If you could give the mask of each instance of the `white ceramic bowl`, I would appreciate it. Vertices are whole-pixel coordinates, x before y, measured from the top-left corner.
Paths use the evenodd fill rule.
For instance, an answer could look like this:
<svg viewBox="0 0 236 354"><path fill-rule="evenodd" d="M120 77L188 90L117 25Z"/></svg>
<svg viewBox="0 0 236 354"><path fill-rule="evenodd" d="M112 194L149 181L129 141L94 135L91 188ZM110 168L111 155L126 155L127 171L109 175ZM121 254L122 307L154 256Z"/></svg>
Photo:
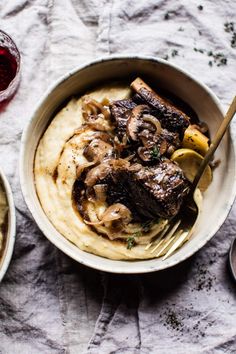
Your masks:
<svg viewBox="0 0 236 354"><path fill-rule="evenodd" d="M37 224L48 239L65 253L77 261L90 267L105 271L117 273L142 273L156 271L173 266L188 258L206 244L220 227L226 218L234 199L236 190L235 151L228 131L216 153L216 158L221 160L219 167L215 170L213 181L204 197L203 212L191 240L167 260L156 259L140 261L114 261L81 251L61 235L50 222L41 207L35 189L33 168L35 152L40 138L51 120L55 111L72 95L82 93L92 86L108 81L130 77L141 76L149 82L155 82L163 88L167 89L188 103L196 112L200 118L209 124L211 133L214 134L223 117L222 109L216 96L204 85L181 69L161 59L146 57L120 57L116 56L97 60L81 67L67 74L49 89L40 102L25 130L22 137L20 164L20 171L22 191L26 202Z"/></svg>
<svg viewBox="0 0 236 354"><path fill-rule="evenodd" d="M6 178L1 169L0 170L0 182L6 194L8 206L8 222L7 227L6 240L2 256L0 260L0 281L1 281L7 270L10 263L13 251L15 241L16 221L15 212L15 208L14 204L13 197L10 186Z"/></svg>

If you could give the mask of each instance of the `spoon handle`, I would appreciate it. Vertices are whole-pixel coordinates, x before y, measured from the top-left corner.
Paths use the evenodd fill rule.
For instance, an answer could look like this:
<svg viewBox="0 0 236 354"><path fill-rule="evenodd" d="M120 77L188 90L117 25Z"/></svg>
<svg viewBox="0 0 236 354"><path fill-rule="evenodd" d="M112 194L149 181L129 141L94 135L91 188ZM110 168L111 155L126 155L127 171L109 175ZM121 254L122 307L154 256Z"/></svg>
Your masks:
<svg viewBox="0 0 236 354"><path fill-rule="evenodd" d="M195 190L204 171L206 167L209 163L210 162L215 151L219 145L231 121L236 111L236 95L230 105L228 110L222 122L221 123L219 128L203 160L193 181L191 188L192 192Z"/></svg>

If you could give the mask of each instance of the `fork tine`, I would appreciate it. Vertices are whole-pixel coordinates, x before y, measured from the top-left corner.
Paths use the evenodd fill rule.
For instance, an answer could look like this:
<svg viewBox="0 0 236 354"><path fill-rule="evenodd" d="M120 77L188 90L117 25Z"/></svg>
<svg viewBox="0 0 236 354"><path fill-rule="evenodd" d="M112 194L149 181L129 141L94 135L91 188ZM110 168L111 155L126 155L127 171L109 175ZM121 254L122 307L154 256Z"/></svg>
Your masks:
<svg viewBox="0 0 236 354"><path fill-rule="evenodd" d="M176 249L182 245L187 239L188 237L189 231L186 231L180 234L181 235L176 236L176 240L168 251L164 256L162 259L163 260L167 259L170 256L174 253Z"/></svg>
<svg viewBox="0 0 236 354"><path fill-rule="evenodd" d="M146 245L145 250L147 250L152 246L164 236L168 230L170 226L171 225L167 222L164 227L164 228L160 233L159 231L159 235L157 234L158 235L153 237L153 239L155 239L155 240L152 241ZM156 237L156 239L155 238Z"/></svg>
<svg viewBox="0 0 236 354"><path fill-rule="evenodd" d="M168 240L164 239L166 240L162 243L164 243L163 245L156 255L156 257L159 257L162 253L163 252L167 249L168 251L168 248L172 243L175 239L175 238L179 236L180 232L181 234L183 230L179 230L176 235L173 236L173 234Z"/></svg>
<svg viewBox="0 0 236 354"><path fill-rule="evenodd" d="M156 238L156 240L150 243L146 246L145 250L148 250L154 243L158 242L159 245L160 243L167 232L170 226L170 224L168 224L162 231L160 235ZM152 249L151 254L153 251Z"/></svg>
<svg viewBox="0 0 236 354"><path fill-rule="evenodd" d="M175 232L179 226L181 222L181 220L178 220L174 225L167 235L166 234L165 239L163 238L159 241L157 245L152 249L151 253L155 252L163 242L164 240L164 242L169 240Z"/></svg>
<svg viewBox="0 0 236 354"><path fill-rule="evenodd" d="M162 246L165 240L165 238L162 238L155 247L156 248L152 250L151 253L152 253L161 246Z"/></svg>

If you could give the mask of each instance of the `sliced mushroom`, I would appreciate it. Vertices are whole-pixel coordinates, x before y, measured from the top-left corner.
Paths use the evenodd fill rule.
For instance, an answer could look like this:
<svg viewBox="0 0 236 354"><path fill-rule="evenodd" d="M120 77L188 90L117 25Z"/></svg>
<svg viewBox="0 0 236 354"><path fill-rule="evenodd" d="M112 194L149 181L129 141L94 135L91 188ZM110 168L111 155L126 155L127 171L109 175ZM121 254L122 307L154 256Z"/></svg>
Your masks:
<svg viewBox="0 0 236 354"><path fill-rule="evenodd" d="M150 110L148 106L144 105L138 105L132 109L130 116L127 122L127 126L126 128L128 137L130 137L133 141L137 141L138 139L138 135L139 129L142 124L142 120L141 118L144 113L144 112L148 112Z"/></svg>
<svg viewBox="0 0 236 354"><path fill-rule="evenodd" d="M147 129L145 129L141 131L139 135L140 141L141 139L142 144L145 148L149 148L153 146L153 134Z"/></svg>
<svg viewBox="0 0 236 354"><path fill-rule="evenodd" d="M150 123L156 128L155 133L155 135L159 136L161 134L162 130L161 125L158 119L152 115L148 114L149 115L144 115L143 117L143 121Z"/></svg>
<svg viewBox="0 0 236 354"><path fill-rule="evenodd" d="M141 160L145 162L149 162L152 161L151 150L146 148L147 147L139 147L137 151L139 156Z"/></svg>
<svg viewBox="0 0 236 354"><path fill-rule="evenodd" d="M89 96L85 96L82 101L82 115L86 123L87 124L93 128L100 131L110 131L114 129L114 126L111 124L110 119L110 112L108 107L105 107L100 103L94 99L90 98Z"/></svg>
<svg viewBox="0 0 236 354"><path fill-rule="evenodd" d="M110 144L110 145L112 144L112 140L113 140L111 135L105 132L99 131L97 132L95 132L92 134L83 138L83 141L88 142L89 142L95 139L99 139L105 142Z"/></svg>
<svg viewBox="0 0 236 354"><path fill-rule="evenodd" d="M93 168L88 172L84 181L87 187L91 187L95 185L99 180L103 180L111 171L111 167L109 163L108 162L104 162Z"/></svg>
<svg viewBox="0 0 236 354"><path fill-rule="evenodd" d="M132 219L132 215L129 209L124 205L120 203L115 203L107 208L105 212L103 213L102 218L101 220L95 222L85 221L87 224L92 225L99 225L108 223L119 220L121 224L127 225Z"/></svg>
<svg viewBox="0 0 236 354"><path fill-rule="evenodd" d="M164 138L160 143L159 147L160 155L164 155L166 153L168 146L167 142Z"/></svg>
<svg viewBox="0 0 236 354"><path fill-rule="evenodd" d="M107 222L116 220L121 219L124 224L128 224L131 220L132 219L132 215L129 209L124 205L120 203L116 203L107 208L103 215L102 220L103 218L103 222Z"/></svg>
<svg viewBox="0 0 236 354"><path fill-rule="evenodd" d="M114 170L120 170L118 169L128 168L130 167L130 163L127 159L123 158L118 158L120 159L116 159L110 160L110 164Z"/></svg>
<svg viewBox="0 0 236 354"><path fill-rule="evenodd" d="M168 144L166 140L161 137L157 140L149 140L144 147L139 147L137 152L142 161L147 162L153 162L157 160L166 153L168 146Z"/></svg>
<svg viewBox="0 0 236 354"><path fill-rule="evenodd" d="M114 130L114 126L107 120L105 120L102 114L100 114L96 116L91 116L89 120L85 123L88 125L92 128L99 131L104 131L109 132Z"/></svg>
<svg viewBox="0 0 236 354"><path fill-rule="evenodd" d="M81 175L85 169L94 165L96 163L94 162L87 162L79 165L77 165L76 170L77 179L78 178L82 177L81 176Z"/></svg>
<svg viewBox="0 0 236 354"><path fill-rule="evenodd" d="M107 158L111 158L112 155L114 150L113 149L112 145L103 141L100 139L94 139L86 146L83 152L83 154L89 161L93 161L100 162L105 159Z"/></svg>

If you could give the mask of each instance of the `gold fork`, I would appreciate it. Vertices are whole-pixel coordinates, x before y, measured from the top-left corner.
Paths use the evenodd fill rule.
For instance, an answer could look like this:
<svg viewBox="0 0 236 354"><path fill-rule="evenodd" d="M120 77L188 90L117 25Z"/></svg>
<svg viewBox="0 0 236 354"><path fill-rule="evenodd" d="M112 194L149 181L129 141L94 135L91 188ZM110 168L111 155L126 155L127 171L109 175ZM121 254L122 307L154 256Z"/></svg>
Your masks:
<svg viewBox="0 0 236 354"><path fill-rule="evenodd" d="M187 241L189 240L193 232L201 212L202 197L200 191L197 187L206 167L212 159L213 155L220 143L236 111L236 96L235 96L210 146L208 151L203 160L199 168L191 186L190 191L185 202L186 207L181 209L181 216L177 215L172 222L172 226L170 230L170 224L167 225L157 239L147 246L146 249L153 247L150 252L152 253L156 252L155 256L158 257L163 256L162 260L164 260L171 256L171 255ZM190 216L192 227L187 230L186 227L186 217L188 220Z"/></svg>

